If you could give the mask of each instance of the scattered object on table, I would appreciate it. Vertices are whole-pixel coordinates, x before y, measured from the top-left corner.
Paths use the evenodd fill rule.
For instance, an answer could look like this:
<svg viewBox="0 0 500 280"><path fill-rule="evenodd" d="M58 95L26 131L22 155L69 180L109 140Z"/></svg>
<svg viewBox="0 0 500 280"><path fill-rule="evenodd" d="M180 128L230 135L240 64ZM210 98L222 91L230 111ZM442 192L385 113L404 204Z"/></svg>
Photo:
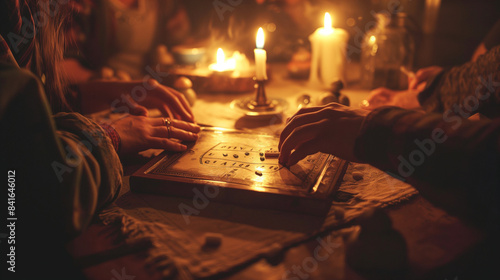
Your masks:
<svg viewBox="0 0 500 280"><path fill-rule="evenodd" d="M326 92L320 95L318 104L325 105L333 102L342 104L348 106L350 105L350 101L348 97L341 93L340 91L343 87L344 86L341 80L336 80L338 81L333 82L331 86L330 92Z"/></svg>
<svg viewBox="0 0 500 280"><path fill-rule="evenodd" d="M264 153L262 152L259 153L260 156L264 156Z"/></svg>
<svg viewBox="0 0 500 280"><path fill-rule="evenodd" d="M223 153L223 155L225 158L228 154L227 153Z"/></svg>
<svg viewBox="0 0 500 280"><path fill-rule="evenodd" d="M363 173L357 171L353 171L355 172L352 172L352 176L354 180L358 181L363 179L364 175L363 177Z"/></svg>
<svg viewBox="0 0 500 280"><path fill-rule="evenodd" d="M251 154L249 152L245 152L245 155L249 156L247 155Z"/></svg>
<svg viewBox="0 0 500 280"><path fill-rule="evenodd" d="M205 241L204 246L208 247L212 247L212 248L221 246L222 240L222 234L218 233L213 233L209 232L204 234L204 239Z"/></svg>
<svg viewBox="0 0 500 280"><path fill-rule="evenodd" d="M392 223L390 219L384 211L380 209L369 209L355 220L360 224L360 230L348 240L346 247L346 262L353 268L359 272L368 274L377 279L399 279L406 270L408 266L408 259L406 243L404 239L400 233L392 228Z"/></svg>
<svg viewBox="0 0 500 280"><path fill-rule="evenodd" d="M173 86L175 89L184 94L185 97L191 106L193 106L196 100L196 93L193 89L192 87L193 85L190 79L186 77L182 76L178 78L174 82Z"/></svg>
<svg viewBox="0 0 500 280"><path fill-rule="evenodd" d="M266 158L261 156L260 159L262 161L266 160L264 159Z"/></svg>
<svg viewBox="0 0 500 280"><path fill-rule="evenodd" d="M265 157L268 158L274 158L279 157L279 151L267 150L265 152Z"/></svg>
<svg viewBox="0 0 500 280"><path fill-rule="evenodd" d="M311 100L311 96L308 94L302 94L304 95L300 95L297 99L297 110L301 110L299 109L306 107L310 105L312 101Z"/></svg>
<svg viewBox="0 0 500 280"><path fill-rule="evenodd" d="M233 155L234 158L238 158L239 157L238 154L233 154Z"/></svg>
<svg viewBox="0 0 500 280"><path fill-rule="evenodd" d="M258 170L254 172L256 173L255 174L259 176L262 176L263 173L259 170Z"/></svg>
<svg viewBox="0 0 500 280"><path fill-rule="evenodd" d="M195 64L201 60L205 54L205 48L198 47L180 46L176 46L172 48L172 52L175 59L178 64L187 65L191 65Z"/></svg>
<svg viewBox="0 0 500 280"><path fill-rule="evenodd" d="M329 13L325 13L324 22L324 27L319 28L312 34L309 37L312 49L311 66L309 81L313 84L325 86L329 86L333 82L338 79L346 81L345 80L346 48L349 35L344 29L332 27L332 20Z"/></svg>
<svg viewBox="0 0 500 280"><path fill-rule="evenodd" d="M301 47L293 54L291 60L287 65L287 69L290 77L294 79L307 79L309 75L310 71L311 59L311 55L309 51L305 48Z"/></svg>

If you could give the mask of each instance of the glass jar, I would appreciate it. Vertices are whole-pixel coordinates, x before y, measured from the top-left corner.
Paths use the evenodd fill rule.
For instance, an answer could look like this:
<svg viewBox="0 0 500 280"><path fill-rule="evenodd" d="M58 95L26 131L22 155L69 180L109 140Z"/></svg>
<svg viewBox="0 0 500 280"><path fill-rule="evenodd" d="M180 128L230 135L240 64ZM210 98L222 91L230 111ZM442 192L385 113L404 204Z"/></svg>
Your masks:
<svg viewBox="0 0 500 280"><path fill-rule="evenodd" d="M412 69L414 57L414 41L412 36L407 28L408 16L404 13L399 13L392 15L392 18L385 14L376 14L377 24L373 29L366 33L362 46L361 61L361 83L364 88L371 89L379 87L385 87L396 90L408 88L408 78L405 72Z"/></svg>

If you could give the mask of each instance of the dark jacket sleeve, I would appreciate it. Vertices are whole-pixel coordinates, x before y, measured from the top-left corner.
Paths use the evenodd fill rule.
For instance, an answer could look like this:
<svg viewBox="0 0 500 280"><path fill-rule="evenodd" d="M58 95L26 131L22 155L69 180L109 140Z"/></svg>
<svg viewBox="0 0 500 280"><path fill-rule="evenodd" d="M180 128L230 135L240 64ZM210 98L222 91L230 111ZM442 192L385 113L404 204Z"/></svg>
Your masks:
<svg viewBox="0 0 500 280"><path fill-rule="evenodd" d="M114 200L118 195L122 180L122 167L110 140L98 124L76 113L62 113L52 116L41 84L38 79L29 72L12 65L0 63L0 98L1 160L3 171L14 170L17 177L16 196L19 202L17 209L24 214L21 220L27 225L34 225L43 220L43 227L50 228L52 232L68 237L81 231L90 223L96 212Z"/></svg>
<svg viewBox="0 0 500 280"><path fill-rule="evenodd" d="M442 114L413 111L392 107L384 107L371 112L366 119L356 141L355 151L357 158L409 183L418 189L422 195L435 204L456 215L484 225L496 221L495 226L498 226L500 175L500 119L472 121L458 117L446 117Z"/></svg>
<svg viewBox="0 0 500 280"><path fill-rule="evenodd" d="M500 105L500 46L497 46L480 57L474 62L469 62L463 65L446 70L437 75L418 96L419 101L422 107L428 112L441 112L450 115L456 115L466 118L476 113L480 113L491 118L500 116L500 112L498 109Z"/></svg>

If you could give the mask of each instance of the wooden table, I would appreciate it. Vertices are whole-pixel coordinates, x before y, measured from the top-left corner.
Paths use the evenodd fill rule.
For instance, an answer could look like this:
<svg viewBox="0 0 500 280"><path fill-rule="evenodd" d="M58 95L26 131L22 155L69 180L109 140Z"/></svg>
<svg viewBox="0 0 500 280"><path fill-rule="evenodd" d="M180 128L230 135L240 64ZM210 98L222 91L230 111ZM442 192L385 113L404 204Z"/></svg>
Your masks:
<svg viewBox="0 0 500 280"><path fill-rule="evenodd" d="M407 279L452 279L461 274L468 257L473 256L484 237L482 232L445 213L432 205L422 197L418 196L407 202L384 210L391 219L395 230L399 231L405 239L408 250L409 269L403 276ZM323 241L329 240L338 245L330 252L320 250L323 257L319 260L315 259L316 266L311 267L312 260L315 256L315 250L320 245L315 237L285 252L282 259L271 265L265 259L244 267L235 269L233 273L226 275L227 279L364 279L367 277L355 271L347 265L345 260L346 242L339 234L322 236ZM228 104L235 98L241 98L253 95L253 93L233 95L211 94L199 94L199 99L193 109L198 120L211 125L232 128L247 128L278 134L283 126L283 119L273 122L252 124L241 120L241 116L235 115L228 108ZM144 267L145 252L136 252L132 253L122 252L118 249L117 256L108 260L101 260L84 268L83 272L90 279L161 279L161 275L153 274ZM90 255L120 248L116 241L117 234L116 229L95 223L79 236L70 242L67 247L72 256L77 260ZM290 116L296 109L294 101L301 94L306 92L315 98L325 90L308 88L307 81L295 81L287 80L283 65L272 65L273 79L266 89L269 97L277 96L286 98L290 103L290 107L285 113L285 117ZM367 95L369 91L353 88L342 91L351 98L351 103L356 108ZM348 76L348 80L355 81L356 77Z"/></svg>

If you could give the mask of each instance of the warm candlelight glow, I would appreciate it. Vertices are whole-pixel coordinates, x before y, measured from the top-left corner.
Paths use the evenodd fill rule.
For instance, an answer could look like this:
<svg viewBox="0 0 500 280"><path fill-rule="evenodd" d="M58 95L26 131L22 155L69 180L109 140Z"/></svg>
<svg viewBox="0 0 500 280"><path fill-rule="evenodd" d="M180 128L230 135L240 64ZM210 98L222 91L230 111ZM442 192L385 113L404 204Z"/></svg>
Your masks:
<svg viewBox="0 0 500 280"><path fill-rule="evenodd" d="M258 30L256 38L256 48L261 49L265 48L264 47L264 43L265 39L263 29L260 27Z"/></svg>
<svg viewBox="0 0 500 280"><path fill-rule="evenodd" d="M230 71L234 75L238 75L242 72L249 71L249 62L245 55L237 51L233 52L232 56L226 58L226 56L222 48L218 48L216 56L216 63L209 64L209 69L213 71L220 72L226 72Z"/></svg>
<svg viewBox="0 0 500 280"><path fill-rule="evenodd" d="M216 62L217 60L217 65L223 65L225 61L225 55L223 50L221 49L223 48L218 48L217 53L217 57Z"/></svg>
<svg viewBox="0 0 500 280"><path fill-rule="evenodd" d="M215 71L219 72L230 71L235 70L235 63L234 59L226 59L224 52L222 48L218 48L216 58L216 63L209 65L209 69Z"/></svg>
<svg viewBox="0 0 500 280"><path fill-rule="evenodd" d="M326 11L324 18L324 27L325 31L329 31L333 30L332 25L332 20L331 15L327 12Z"/></svg>
<svg viewBox="0 0 500 280"><path fill-rule="evenodd" d="M375 43L376 39L376 37L372 35L369 39L369 42L373 44Z"/></svg>
<svg viewBox="0 0 500 280"><path fill-rule="evenodd" d="M333 82L339 79L345 81L344 67L346 62L346 48L348 37L348 33L343 29L333 27L333 20L331 14L326 11L324 18L324 26L320 27L312 34L309 37L311 44L312 53L311 58L310 82L313 84L329 87Z"/></svg>

